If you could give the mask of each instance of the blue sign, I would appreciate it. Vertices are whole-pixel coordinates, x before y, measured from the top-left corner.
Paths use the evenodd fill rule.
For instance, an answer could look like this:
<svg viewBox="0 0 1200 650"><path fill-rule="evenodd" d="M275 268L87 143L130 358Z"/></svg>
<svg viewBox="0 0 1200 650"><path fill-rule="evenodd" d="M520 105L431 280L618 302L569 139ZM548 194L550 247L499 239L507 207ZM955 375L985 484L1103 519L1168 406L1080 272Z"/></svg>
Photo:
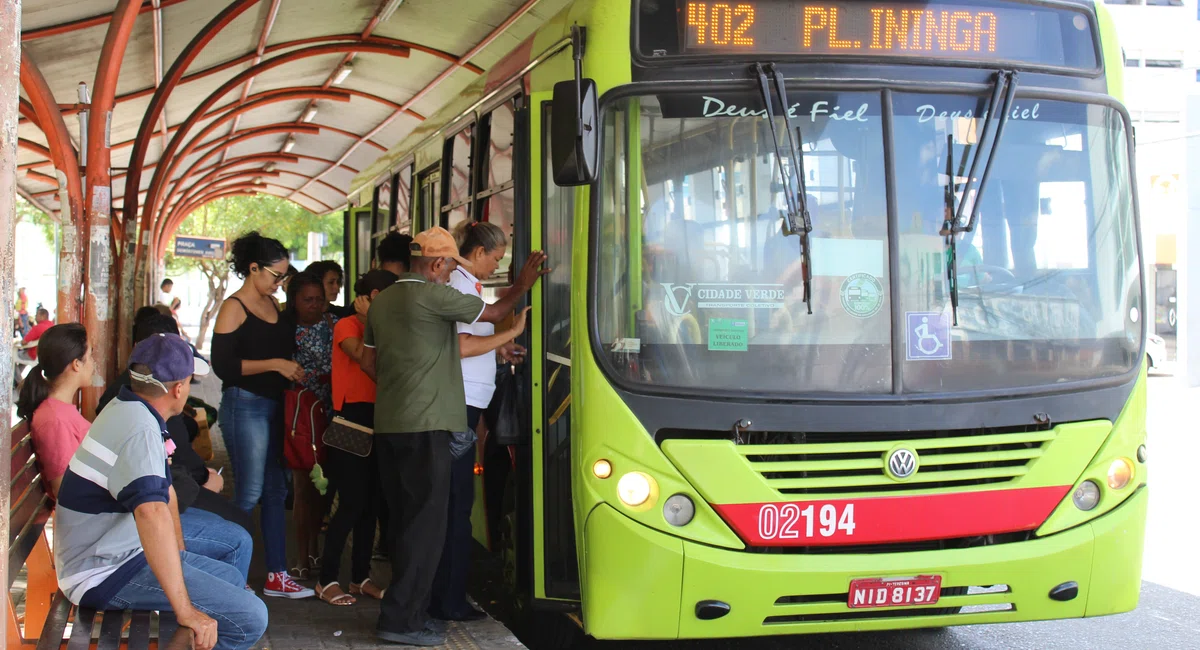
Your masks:
<svg viewBox="0 0 1200 650"><path fill-rule="evenodd" d="M950 314L943 312L906 312L907 361L946 360L952 359Z"/></svg>
<svg viewBox="0 0 1200 650"><path fill-rule="evenodd" d="M222 239L186 236L175 236L174 256L179 257L216 260L221 260L225 258L225 248L226 242Z"/></svg>

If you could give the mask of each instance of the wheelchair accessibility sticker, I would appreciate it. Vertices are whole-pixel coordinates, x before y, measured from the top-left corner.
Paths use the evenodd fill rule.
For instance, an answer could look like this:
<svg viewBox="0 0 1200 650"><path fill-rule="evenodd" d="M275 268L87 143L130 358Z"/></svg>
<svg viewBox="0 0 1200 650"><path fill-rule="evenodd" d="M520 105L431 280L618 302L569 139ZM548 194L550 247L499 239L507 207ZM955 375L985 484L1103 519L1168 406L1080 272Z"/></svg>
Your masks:
<svg viewBox="0 0 1200 650"><path fill-rule="evenodd" d="M948 360L952 358L951 341L951 325L949 313L941 312L906 312L907 348L907 361L936 360Z"/></svg>

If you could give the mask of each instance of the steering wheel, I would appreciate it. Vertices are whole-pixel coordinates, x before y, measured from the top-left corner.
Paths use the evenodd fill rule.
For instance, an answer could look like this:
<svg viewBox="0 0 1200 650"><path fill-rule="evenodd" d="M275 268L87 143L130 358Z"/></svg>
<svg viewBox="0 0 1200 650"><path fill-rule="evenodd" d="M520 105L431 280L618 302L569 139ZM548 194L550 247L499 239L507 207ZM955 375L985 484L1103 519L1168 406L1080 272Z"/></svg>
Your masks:
<svg viewBox="0 0 1200 650"><path fill-rule="evenodd" d="M959 267L958 272L959 277L966 276L972 283L964 284L967 288L989 285L1016 285L1017 281L1015 274L1006 268L994 265L984 264ZM983 278L985 274L991 278ZM1002 276L1001 280L996 276Z"/></svg>

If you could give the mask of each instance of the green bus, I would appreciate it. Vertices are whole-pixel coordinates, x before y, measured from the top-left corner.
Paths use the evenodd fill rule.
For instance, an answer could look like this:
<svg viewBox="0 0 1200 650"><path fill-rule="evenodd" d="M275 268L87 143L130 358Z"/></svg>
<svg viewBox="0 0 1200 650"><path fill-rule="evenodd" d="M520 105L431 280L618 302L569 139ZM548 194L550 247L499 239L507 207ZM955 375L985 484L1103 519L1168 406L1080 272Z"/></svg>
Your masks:
<svg viewBox="0 0 1200 650"><path fill-rule="evenodd" d="M546 250L553 270L533 292L528 363L510 372L520 425L480 443L476 516L477 539L504 558L506 584L537 635L557 635L567 619L599 639L691 639L911 628L1098 616L1131 610L1138 602L1147 492L1144 344L1147 315L1129 117L1121 103L1123 58L1105 5L1091 0L803 1L580 0L573 3L356 179L346 216L349 267L367 271L380 236L475 219L498 223L511 235L510 259L485 286L499 291L530 250Z"/></svg>

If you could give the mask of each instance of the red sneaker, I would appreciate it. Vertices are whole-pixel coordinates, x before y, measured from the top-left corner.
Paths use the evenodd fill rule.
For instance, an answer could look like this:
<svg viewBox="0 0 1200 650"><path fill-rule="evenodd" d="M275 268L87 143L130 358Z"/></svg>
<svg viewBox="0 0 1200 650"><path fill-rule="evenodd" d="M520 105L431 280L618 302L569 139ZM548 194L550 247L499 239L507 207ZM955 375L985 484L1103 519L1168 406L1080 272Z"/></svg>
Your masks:
<svg viewBox="0 0 1200 650"><path fill-rule="evenodd" d="M263 592L264 596L277 597L292 599L301 599L315 597L314 589L307 588L295 582L287 572L268 573L266 584Z"/></svg>

